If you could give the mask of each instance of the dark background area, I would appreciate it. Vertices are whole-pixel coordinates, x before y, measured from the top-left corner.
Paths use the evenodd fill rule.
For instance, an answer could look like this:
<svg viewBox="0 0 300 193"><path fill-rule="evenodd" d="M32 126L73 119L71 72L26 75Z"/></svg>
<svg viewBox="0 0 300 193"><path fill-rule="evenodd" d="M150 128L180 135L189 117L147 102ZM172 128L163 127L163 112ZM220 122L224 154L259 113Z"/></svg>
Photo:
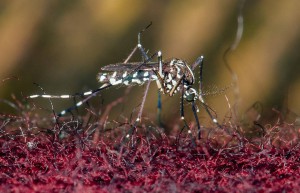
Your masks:
<svg viewBox="0 0 300 193"><path fill-rule="evenodd" d="M0 91L0 98L12 100L11 95L15 94L20 101L25 96L42 93L40 89L32 83L35 82L42 86L47 94L71 94L97 88L101 85L96 80L96 75L102 66L123 61L128 55L137 43L137 33L152 21L153 25L143 34L142 41L145 48L151 53L161 50L165 59L175 57L184 59L191 65L199 55L205 55L204 78L204 88L209 92L213 92L215 85L219 89L230 86L232 81L230 73L226 68L222 58L225 51L234 41L237 25L238 1L226 1L206 0L192 1L112 0L90 1L13 1L5 0L0 2L0 77L2 81ZM228 62L237 75L240 92L239 112L243 113L253 104L258 101L262 103L266 113L273 107L285 113L290 111L294 121L300 113L299 99L300 95L299 61L300 33L300 4L299 0L283 1L263 1L254 0L246 2L243 10L244 20L244 33L238 48L227 56ZM120 116L120 110L124 117L128 117L133 110L140 102L143 94L144 86L135 86L129 94L125 103L118 106L111 112L111 116ZM221 121L229 108L224 95L229 97L231 106L235 101L232 87L224 93L213 96L206 96L208 103L218 114ZM162 97L163 105L162 119L166 122L174 118L174 113L178 114L179 120L179 95L172 98L166 96ZM146 104L144 116L155 118L156 114L157 89L156 84L152 83ZM93 99L92 103L99 104L104 101L104 105L125 94L125 88L117 87L104 91L101 97ZM53 99L55 111L59 112L73 104L73 100L65 100ZM50 109L49 101L44 99L32 99L37 106ZM0 104L1 113L14 111L5 104ZM207 121L207 116L204 112L200 117L200 121ZM140 57L138 53L133 60L140 61ZM186 106L187 114L191 114L190 107Z"/></svg>

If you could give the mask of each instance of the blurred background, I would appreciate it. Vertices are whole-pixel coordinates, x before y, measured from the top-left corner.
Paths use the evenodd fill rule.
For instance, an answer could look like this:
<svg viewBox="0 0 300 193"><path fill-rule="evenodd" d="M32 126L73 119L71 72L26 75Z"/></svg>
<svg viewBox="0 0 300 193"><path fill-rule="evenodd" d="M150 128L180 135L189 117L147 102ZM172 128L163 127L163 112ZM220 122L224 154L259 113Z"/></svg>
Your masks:
<svg viewBox="0 0 300 193"><path fill-rule="evenodd" d="M229 111L226 95L231 105L238 101L238 109L241 117L254 107L254 111L262 111L267 120L278 116L271 108L277 109L293 123L300 113L300 66L299 62L300 38L300 0L281 1L259 0L246 1L243 9L244 23L244 34L238 47L227 55L227 60L233 70L238 75L239 97L237 101L234 95L234 90L232 86L232 77L225 65L223 58L224 52L233 43L236 33L239 1L197 0L175 1L165 0L117 0L85 1L81 0L69 1L42 1L38 0L28 1L21 0L17 1L3 0L0 3L0 77L2 81L0 89L0 98L13 101L12 93L21 101L25 96L43 93L33 82L37 83L49 94L72 94L98 88L96 76L102 66L123 61L137 44L137 33L152 21L153 25L143 34L142 39L143 46L152 54L161 49L164 59L175 57L184 59L191 65L199 55L205 55L204 77L204 89L209 93L229 87L225 93L204 96L208 103L218 114L218 119L222 121ZM145 86L134 86L127 96L125 103L115 106L110 115L113 119L120 116L129 117L133 110L140 104ZM179 117L179 95L171 98L166 96L162 96L162 120L167 123ZM105 91L91 102L103 106L125 94L125 87L116 87ZM152 82L146 105L144 115L155 121L156 116L157 90L156 84ZM54 109L59 112L73 104L73 100L67 100L53 99ZM29 101L42 108L51 109L48 99L33 99ZM0 103L1 113L14 111L5 104ZM185 105L188 119L193 119L190 105ZM201 108L200 121L210 120ZM138 52L134 57L133 61L142 61ZM261 105L263 110L255 110L258 101Z"/></svg>

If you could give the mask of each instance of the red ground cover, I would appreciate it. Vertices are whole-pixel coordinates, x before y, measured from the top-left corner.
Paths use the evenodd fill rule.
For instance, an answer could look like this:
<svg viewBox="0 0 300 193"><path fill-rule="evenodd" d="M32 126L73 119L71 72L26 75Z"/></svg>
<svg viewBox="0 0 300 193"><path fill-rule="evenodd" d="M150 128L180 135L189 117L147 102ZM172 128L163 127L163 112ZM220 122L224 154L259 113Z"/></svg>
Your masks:
<svg viewBox="0 0 300 193"><path fill-rule="evenodd" d="M236 132L219 136L207 136L199 141L186 135L167 136L161 133L134 134L127 142L119 138L100 136L96 143L94 137L90 139L86 133L77 128L70 133L63 133L61 127L60 132L55 134L52 129L33 135L16 135L2 134L0 144L0 192L132 192L296 192L300 191L300 152L298 132L296 127L292 125L277 125L266 130L264 136L251 139L246 139Z"/></svg>

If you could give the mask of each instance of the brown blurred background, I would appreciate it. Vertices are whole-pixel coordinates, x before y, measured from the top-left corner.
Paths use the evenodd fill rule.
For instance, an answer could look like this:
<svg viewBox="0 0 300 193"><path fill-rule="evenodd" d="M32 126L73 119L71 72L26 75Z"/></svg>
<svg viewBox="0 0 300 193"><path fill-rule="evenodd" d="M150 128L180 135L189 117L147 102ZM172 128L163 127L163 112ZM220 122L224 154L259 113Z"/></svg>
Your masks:
<svg viewBox="0 0 300 193"><path fill-rule="evenodd" d="M225 66L222 58L225 51L234 41L237 25L238 1L197 0L199 1L141 0L42 1L38 0L28 1L21 0L17 1L1 0L0 7L0 79L5 81L1 83L0 98L11 100L11 94L15 94L19 98L33 94L42 94L41 90L31 83L36 82L42 86L48 94L71 94L97 88L96 75L102 66L124 60L137 43L137 33L152 20L153 24L143 35L142 42L151 54L161 49L164 59L174 57L185 59L191 64L199 56L203 54L205 58L204 75L204 85L206 90L211 91L215 84L220 89L231 85L231 75ZM227 56L231 68L238 74L240 94L239 112L243 113L253 104L258 101L262 103L267 116L273 116L272 107L291 115L293 121L300 113L300 76L299 56L300 44L300 0L280 1L264 0L248 0L243 8L244 20L244 33L238 48ZM119 116L121 110L123 116L128 117L132 111L140 102L143 94L144 86L136 86L131 91L125 104L120 105L114 109L111 116ZM163 121L168 121L179 115L179 96L171 98L163 96ZM221 121L228 110L228 106L224 93L216 96L206 96L207 101L216 112ZM157 93L156 84L152 82L150 93L147 98L145 116L152 118L156 116L156 109ZM93 100L94 103L101 103L104 99L104 105L124 94L126 89L117 87L104 91L101 97ZM73 100L53 100L57 113L73 104ZM35 99L30 100L42 107L50 109L49 102L44 99ZM232 87L226 93L232 105L235 101ZM11 111L5 104L1 104L1 112ZM199 115L201 121L206 120L208 116L204 113ZM187 114L191 115L190 106L186 105ZM133 60L142 60L137 53Z"/></svg>

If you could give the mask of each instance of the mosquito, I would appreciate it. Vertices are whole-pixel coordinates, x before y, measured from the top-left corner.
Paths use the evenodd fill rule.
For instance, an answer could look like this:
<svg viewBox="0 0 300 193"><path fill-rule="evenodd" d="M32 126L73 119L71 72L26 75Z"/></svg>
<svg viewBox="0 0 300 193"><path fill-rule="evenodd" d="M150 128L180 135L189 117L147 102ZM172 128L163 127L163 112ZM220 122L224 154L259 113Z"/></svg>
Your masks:
<svg viewBox="0 0 300 193"><path fill-rule="evenodd" d="M203 97L202 76L204 56L200 56L192 65L188 65L186 61L176 58L164 61L162 58L162 52L158 51L151 56L148 55L141 43L141 35L146 29L150 27L152 23L151 22L148 26L138 33L138 43L136 46L124 62L107 65L101 68L101 72L97 76L98 82L102 84L98 89L82 93L81 96L85 96L87 97L78 102L73 106L59 113L58 116L62 116L80 106L96 95L101 91L110 87L118 85L123 85L127 86L132 85L141 85L147 83L143 98L141 103L139 112L136 120L137 122L141 121L142 113L151 81L155 81L160 92L160 93L168 95L171 97L178 93L181 93L180 114L182 120L184 120L184 101L192 104L192 110L197 124L198 132L198 138L201 139L200 124L197 113L199 112L199 108L197 107L196 102L199 101L215 124L219 127L221 127L216 119L211 112L210 108L206 103ZM28 98L35 98L39 97L46 98L72 98L76 95L48 95L44 94L42 95L32 95ZM141 53L143 60L142 62L128 62L133 55L138 49ZM200 70L199 83L199 92L194 88L195 80L194 70L195 70L198 65ZM157 57L157 61L153 61L155 56Z"/></svg>

